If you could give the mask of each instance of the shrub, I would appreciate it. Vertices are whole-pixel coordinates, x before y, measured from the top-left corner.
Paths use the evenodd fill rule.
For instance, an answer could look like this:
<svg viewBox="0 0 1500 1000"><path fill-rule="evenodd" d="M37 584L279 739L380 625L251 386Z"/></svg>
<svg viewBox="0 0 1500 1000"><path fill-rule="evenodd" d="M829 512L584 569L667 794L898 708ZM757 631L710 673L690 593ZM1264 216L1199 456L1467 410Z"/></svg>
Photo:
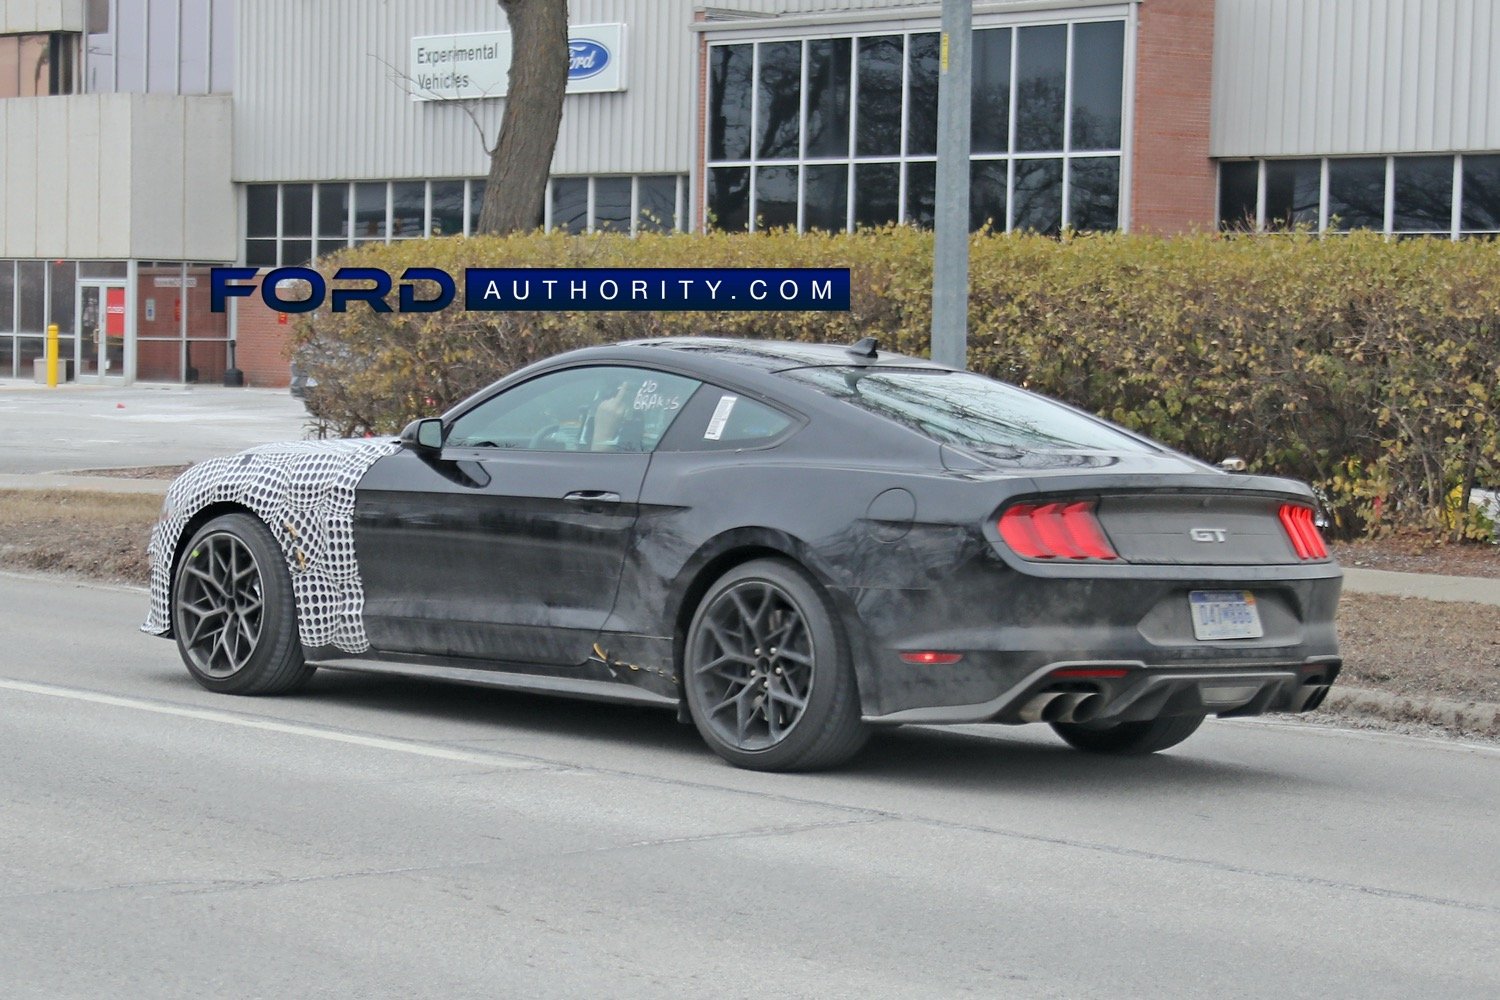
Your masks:
<svg viewBox="0 0 1500 1000"><path fill-rule="evenodd" d="M1495 480L1500 458L1500 255L1492 244L1425 238L1399 242L1359 233L1345 237L1083 236L975 235L971 245L970 368L1073 402L1206 460L1243 456L1253 469L1307 479L1322 489L1338 535L1418 528L1449 538L1484 537L1491 525L1468 513L1468 491ZM356 305L346 313L310 312L293 332L298 361L321 383L308 402L314 413L344 433L391 432L416 415L437 412L524 364L572 347L648 336L697 334L846 343L873 334L890 350L925 355L929 345L931 234L900 226L846 235L775 233L572 237L554 234L419 241L352 249L321 262L325 272L349 263L399 272L409 266L438 266L456 275L469 266L849 266L853 292L849 313L499 313L377 314Z"/></svg>

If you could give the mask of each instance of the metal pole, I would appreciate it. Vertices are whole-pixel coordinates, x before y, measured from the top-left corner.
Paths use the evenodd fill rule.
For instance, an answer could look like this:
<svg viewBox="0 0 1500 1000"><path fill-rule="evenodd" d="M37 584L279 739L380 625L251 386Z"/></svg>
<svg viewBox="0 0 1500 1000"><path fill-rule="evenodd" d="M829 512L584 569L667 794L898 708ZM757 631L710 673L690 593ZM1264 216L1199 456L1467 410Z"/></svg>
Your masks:
<svg viewBox="0 0 1500 1000"><path fill-rule="evenodd" d="M46 346L46 362L47 384L48 388L57 388L59 381L59 325L51 324L47 327Z"/></svg>
<svg viewBox="0 0 1500 1000"><path fill-rule="evenodd" d="M969 220L972 18L972 0L943 0L938 97L938 135L934 222L935 234L931 342L931 355L934 361L960 368L966 367L967 314L968 310Z"/></svg>

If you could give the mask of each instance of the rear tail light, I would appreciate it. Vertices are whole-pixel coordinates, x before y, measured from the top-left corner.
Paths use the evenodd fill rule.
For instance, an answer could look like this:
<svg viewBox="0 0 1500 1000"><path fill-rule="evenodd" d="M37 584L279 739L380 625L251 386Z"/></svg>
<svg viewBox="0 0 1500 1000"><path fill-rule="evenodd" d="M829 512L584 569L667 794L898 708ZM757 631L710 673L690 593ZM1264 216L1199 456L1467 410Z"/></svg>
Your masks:
<svg viewBox="0 0 1500 1000"><path fill-rule="evenodd" d="M1018 504L1004 511L998 520L998 530L1003 540L1017 555L1027 559L1062 559L1078 561L1115 561L1119 557L1105 535L1095 515L1096 501L1086 500L1073 502L1055 502L1040 504Z"/></svg>
<svg viewBox="0 0 1500 1000"><path fill-rule="evenodd" d="M1312 508L1294 504L1283 504L1279 510L1279 517L1299 559L1306 560L1319 560L1328 558L1328 550L1314 522L1314 514Z"/></svg>

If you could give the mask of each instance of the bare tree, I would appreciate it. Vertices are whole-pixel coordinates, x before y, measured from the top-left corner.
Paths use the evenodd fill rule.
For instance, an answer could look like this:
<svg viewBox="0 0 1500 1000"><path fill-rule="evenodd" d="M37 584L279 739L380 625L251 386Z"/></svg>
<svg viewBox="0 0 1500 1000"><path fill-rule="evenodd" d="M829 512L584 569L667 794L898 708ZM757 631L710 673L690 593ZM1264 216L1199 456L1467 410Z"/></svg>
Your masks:
<svg viewBox="0 0 1500 1000"><path fill-rule="evenodd" d="M545 190L560 124L569 65L567 0L497 0L509 20L513 42L508 90L499 139L491 154L490 170L478 224L479 233L500 234L533 229L542 223Z"/></svg>

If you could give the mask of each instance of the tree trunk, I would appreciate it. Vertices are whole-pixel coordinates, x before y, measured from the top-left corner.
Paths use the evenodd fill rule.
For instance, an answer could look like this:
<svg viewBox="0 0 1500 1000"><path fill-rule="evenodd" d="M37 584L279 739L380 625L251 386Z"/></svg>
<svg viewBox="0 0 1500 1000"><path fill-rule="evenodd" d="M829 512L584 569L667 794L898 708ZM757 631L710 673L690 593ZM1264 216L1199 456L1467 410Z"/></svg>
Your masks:
<svg viewBox="0 0 1500 1000"><path fill-rule="evenodd" d="M488 180L478 223L479 233L500 234L530 230L542 224L545 191L561 119L569 62L567 35L568 12L566 0L497 0L508 18L512 36L512 61L509 73L509 84L498 143L492 152Z"/></svg>

